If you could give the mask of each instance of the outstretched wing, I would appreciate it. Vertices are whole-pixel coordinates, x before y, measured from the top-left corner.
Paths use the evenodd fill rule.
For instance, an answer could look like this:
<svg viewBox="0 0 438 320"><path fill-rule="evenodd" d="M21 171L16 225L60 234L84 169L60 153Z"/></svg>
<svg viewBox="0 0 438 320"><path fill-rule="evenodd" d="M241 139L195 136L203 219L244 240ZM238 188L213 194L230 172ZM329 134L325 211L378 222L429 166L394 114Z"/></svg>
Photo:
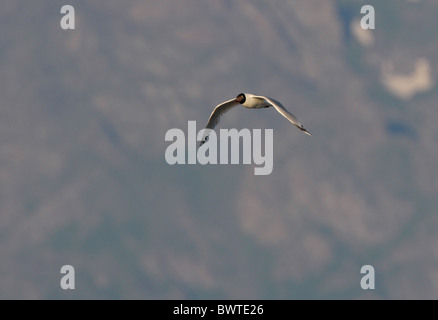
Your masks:
<svg viewBox="0 0 438 320"><path fill-rule="evenodd" d="M221 116L232 108L238 105L238 103L235 99L231 99L216 106L210 116L206 126L206 129L213 129L219 123L220 119ZM205 134L202 140L200 145L201 145L206 142L207 136L207 135Z"/></svg>
<svg viewBox="0 0 438 320"><path fill-rule="evenodd" d="M230 100L222 103L215 107L215 108L211 114L207 124L205 128L212 129L219 123L219 121L221 116L230 109L238 104L234 98Z"/></svg>
<svg viewBox="0 0 438 320"><path fill-rule="evenodd" d="M304 128L304 127L293 114L288 111L280 102L274 99L267 97L266 96L266 100L281 114L302 131L307 134L311 136L311 133Z"/></svg>

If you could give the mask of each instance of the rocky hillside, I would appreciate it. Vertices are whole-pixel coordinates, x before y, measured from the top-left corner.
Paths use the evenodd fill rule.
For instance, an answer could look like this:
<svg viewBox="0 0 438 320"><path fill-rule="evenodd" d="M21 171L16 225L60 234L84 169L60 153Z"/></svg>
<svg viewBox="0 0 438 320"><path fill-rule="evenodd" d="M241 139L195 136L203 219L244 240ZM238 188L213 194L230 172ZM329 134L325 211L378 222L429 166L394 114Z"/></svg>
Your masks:
<svg viewBox="0 0 438 320"><path fill-rule="evenodd" d="M49 1L4 0L0 14L0 80L0 298L40 299L101 298L170 299L293 299L438 298L438 133L437 82L438 48L437 1L367 1L376 11L376 30L360 29L362 1L333 0L253 1L222 0L100 1L74 2L76 30L61 29L61 4ZM254 176L253 165L167 165L164 156L166 148L165 133L173 127L187 131L187 121L195 119L201 129L215 105L241 92L252 92L277 98L304 123L314 136L305 136L272 109L252 110L237 108L223 116L219 128L272 128L274 132L274 169L270 176ZM64 291L59 287L61 265L73 265L76 273L76 290ZM373 265L376 272L376 290L363 291L359 285L362 265Z"/></svg>

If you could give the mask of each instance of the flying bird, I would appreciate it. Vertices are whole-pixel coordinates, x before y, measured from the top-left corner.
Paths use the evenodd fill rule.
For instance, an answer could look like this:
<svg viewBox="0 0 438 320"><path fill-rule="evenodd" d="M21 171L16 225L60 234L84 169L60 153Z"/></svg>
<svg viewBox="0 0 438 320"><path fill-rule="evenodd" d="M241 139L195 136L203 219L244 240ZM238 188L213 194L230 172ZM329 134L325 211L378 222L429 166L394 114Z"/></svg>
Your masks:
<svg viewBox="0 0 438 320"><path fill-rule="evenodd" d="M211 114L205 129L213 129L219 122L220 118L223 114L239 104L246 108L253 109L266 108L273 107L299 129L303 132L311 136L311 133L307 130L304 127L297 119L294 115L289 112L280 102L271 98L265 96L261 96L248 93L239 93L236 98L224 102L216 106ZM200 145L204 144L208 139L208 135L204 135Z"/></svg>

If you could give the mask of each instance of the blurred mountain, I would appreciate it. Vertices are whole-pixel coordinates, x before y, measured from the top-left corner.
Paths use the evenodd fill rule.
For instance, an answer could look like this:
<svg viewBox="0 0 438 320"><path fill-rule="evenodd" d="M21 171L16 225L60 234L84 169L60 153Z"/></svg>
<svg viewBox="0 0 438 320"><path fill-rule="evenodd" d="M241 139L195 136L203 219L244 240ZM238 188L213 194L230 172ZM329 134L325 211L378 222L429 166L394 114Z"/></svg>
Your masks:
<svg viewBox="0 0 438 320"><path fill-rule="evenodd" d="M0 56L0 298L41 299L297 299L438 298L438 210L438 93L436 87L438 56L436 1L368 1L376 10L376 30L359 29L361 1L334 0L252 1L215 0L202 2L193 0L131 1L75 1L76 30L61 29L61 2L5 0L1 9ZM215 105L243 91L276 97L314 134L306 137L272 109L254 111L238 107L221 119L220 128L274 128L274 171L268 176L254 176L253 165L168 165L163 157L167 146L164 136L171 127L187 131L187 121L195 120L201 130ZM61 265L72 264L76 272L76 290L66 292L59 287ZM362 265L373 265L376 271L376 290L363 291L359 285Z"/></svg>

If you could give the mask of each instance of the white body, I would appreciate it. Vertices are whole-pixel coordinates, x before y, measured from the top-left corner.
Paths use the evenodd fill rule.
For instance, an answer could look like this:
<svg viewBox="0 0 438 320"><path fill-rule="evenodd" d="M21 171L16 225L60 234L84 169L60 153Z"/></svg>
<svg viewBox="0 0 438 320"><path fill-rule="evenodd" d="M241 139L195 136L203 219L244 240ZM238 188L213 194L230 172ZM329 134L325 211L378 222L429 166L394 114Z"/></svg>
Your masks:
<svg viewBox="0 0 438 320"><path fill-rule="evenodd" d="M266 108L273 107L299 129L306 134L311 135L297 119L294 115L289 112L280 102L268 97L264 96L255 95L250 93L241 93L234 99L229 100L220 104L215 108L210 117L206 126L207 129L213 129L219 122L220 116L232 108L240 104L244 107L249 109L253 109ZM206 135L201 142L201 146L205 142L208 137Z"/></svg>
<svg viewBox="0 0 438 320"><path fill-rule="evenodd" d="M255 109L263 108L267 108L273 105L267 101L266 97L260 96L258 96L248 93L243 94L245 95L246 99L244 103L240 103L246 108Z"/></svg>

